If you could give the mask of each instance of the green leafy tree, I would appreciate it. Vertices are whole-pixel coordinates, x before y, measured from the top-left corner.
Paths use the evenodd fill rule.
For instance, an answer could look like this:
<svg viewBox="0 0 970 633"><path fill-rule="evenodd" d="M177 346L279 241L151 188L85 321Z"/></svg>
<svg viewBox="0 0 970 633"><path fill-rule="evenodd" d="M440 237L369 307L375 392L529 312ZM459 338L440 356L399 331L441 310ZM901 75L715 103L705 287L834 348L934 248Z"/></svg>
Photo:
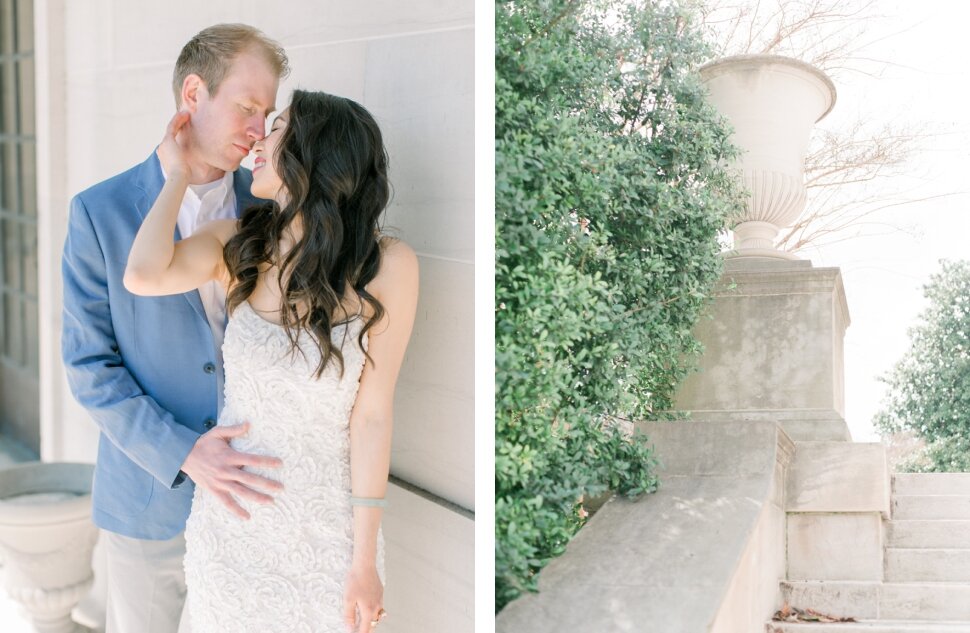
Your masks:
<svg viewBox="0 0 970 633"><path fill-rule="evenodd" d="M903 470L949 472L970 472L970 261L941 261L941 271L933 275L923 291L929 305L919 317L918 324L909 330L911 347L884 381L889 385L887 400L875 419L876 427L887 434L909 431L925 441L927 450L902 466Z"/></svg>
<svg viewBox="0 0 970 633"><path fill-rule="evenodd" d="M736 213L741 203L737 180L724 166L734 154L725 124L706 100L695 66L709 53L692 20L692 6L673 1L639 2L528 0L496 3L496 609L536 585L536 574L553 557L559 555L583 522L581 499L610 490L631 496L655 490L654 462L644 438L631 433L625 420L654 418L671 408L674 391L700 348L691 331L720 272L718 237L728 215Z"/></svg>

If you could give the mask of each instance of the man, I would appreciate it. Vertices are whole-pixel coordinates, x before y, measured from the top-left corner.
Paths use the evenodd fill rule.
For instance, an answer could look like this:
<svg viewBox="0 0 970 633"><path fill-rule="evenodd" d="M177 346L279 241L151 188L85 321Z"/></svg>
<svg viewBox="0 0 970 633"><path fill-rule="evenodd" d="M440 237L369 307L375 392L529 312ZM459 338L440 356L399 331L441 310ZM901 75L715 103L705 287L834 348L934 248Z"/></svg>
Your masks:
<svg viewBox="0 0 970 633"><path fill-rule="evenodd" d="M180 296L140 297L127 293L122 282L129 249L144 216L161 190L165 177L155 152L143 163L86 190L73 198L63 258L64 302L62 350L71 389L101 430L93 494L93 521L102 529L108 564L107 633L176 633L186 593L182 561L185 547L183 533L196 484L210 488L230 510L245 516L234 498L250 496L254 488L271 489L275 484L242 470L242 466L279 466L278 460L235 452L228 439L245 433L246 426L214 428L222 402L221 346L226 322L224 292L215 284ZM279 81L288 74L288 61L281 46L250 26L224 24L204 29L185 45L176 63L173 85L177 106L192 116L178 140L189 156L190 186L182 202L175 239L187 238L199 225L214 219L235 217L254 200L249 191L253 175L239 165L254 143L265 135L265 117L274 110Z"/></svg>

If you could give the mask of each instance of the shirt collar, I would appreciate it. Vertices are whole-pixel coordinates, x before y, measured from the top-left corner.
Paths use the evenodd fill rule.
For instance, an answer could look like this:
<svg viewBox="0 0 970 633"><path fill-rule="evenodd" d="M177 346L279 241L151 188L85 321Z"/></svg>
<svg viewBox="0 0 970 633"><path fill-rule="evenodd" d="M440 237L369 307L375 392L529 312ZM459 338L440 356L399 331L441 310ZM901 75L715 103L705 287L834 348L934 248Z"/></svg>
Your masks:
<svg viewBox="0 0 970 633"><path fill-rule="evenodd" d="M207 198L211 197L214 201L216 206L221 206L227 199L232 188L233 182L233 172L226 171L220 180L218 185L214 187L205 194ZM186 190L186 196L193 200L198 204L201 204L201 200L190 185ZM167 181L167 174L159 158L159 165L162 174L163 180Z"/></svg>
<svg viewBox="0 0 970 633"><path fill-rule="evenodd" d="M204 198L206 207L210 206L217 208L223 205L228 197L229 193L232 189L233 176L232 172L226 172L219 182L210 189L208 189L200 199L191 186L187 190L186 195L190 195L199 200L201 205Z"/></svg>

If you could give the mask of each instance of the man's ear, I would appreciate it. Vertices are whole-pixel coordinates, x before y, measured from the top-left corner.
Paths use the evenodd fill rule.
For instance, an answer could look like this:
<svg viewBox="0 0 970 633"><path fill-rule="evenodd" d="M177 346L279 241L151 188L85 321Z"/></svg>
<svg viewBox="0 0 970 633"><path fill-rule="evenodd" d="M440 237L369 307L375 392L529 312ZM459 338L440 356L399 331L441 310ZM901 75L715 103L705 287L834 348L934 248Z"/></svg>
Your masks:
<svg viewBox="0 0 970 633"><path fill-rule="evenodd" d="M208 95L205 83L199 75L193 73L186 76L183 82L181 92L182 109L186 110L193 114L197 111L200 101L208 98Z"/></svg>

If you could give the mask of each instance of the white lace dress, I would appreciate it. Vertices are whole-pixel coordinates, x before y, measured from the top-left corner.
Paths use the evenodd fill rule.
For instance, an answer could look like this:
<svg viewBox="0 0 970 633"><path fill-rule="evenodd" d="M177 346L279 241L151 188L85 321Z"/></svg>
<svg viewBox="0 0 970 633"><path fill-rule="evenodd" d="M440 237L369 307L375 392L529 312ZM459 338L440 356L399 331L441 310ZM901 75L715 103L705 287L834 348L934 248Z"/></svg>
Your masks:
<svg viewBox="0 0 970 633"><path fill-rule="evenodd" d="M338 366L332 361L318 380L313 376L320 354L308 338L299 340L302 353L290 354L290 343L283 328L259 317L245 301L236 309L228 324L223 348L226 374L225 403L219 426L251 422L248 436L231 441L235 450L278 457L284 462L281 469L246 469L282 482L286 488L275 496L275 503L265 505L239 500L252 519L241 521L208 492L197 487L186 529L185 568L192 633L316 633L346 631L342 616L344 583L352 558L352 513L350 502L349 420L365 358L357 342L363 318L333 328L332 341L342 351L345 369L341 377ZM383 541L378 537L378 572L383 580Z"/></svg>

